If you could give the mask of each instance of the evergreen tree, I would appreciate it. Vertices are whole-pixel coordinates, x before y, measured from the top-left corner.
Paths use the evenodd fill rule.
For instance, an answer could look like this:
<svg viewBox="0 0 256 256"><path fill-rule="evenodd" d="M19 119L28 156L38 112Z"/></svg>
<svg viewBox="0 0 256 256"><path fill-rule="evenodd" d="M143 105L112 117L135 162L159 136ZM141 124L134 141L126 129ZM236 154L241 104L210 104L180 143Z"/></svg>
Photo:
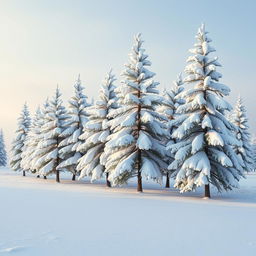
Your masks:
<svg viewBox="0 0 256 256"><path fill-rule="evenodd" d="M209 184L215 185L220 192L223 189L230 190L234 187L237 187L239 179L243 176L241 162L234 152L233 147L239 143L232 133L235 128L226 118L224 113L231 110L231 106L222 98L228 95L230 91L228 87L218 82L222 75L215 70L220 65L216 58L210 58L209 53L216 51L210 44L211 40L208 36L203 24L199 29L196 36L197 42L190 51L193 55L188 58L188 63L185 69L186 76L184 82L192 87L179 94L180 99L185 99L185 103L178 107L177 112L179 115L173 123L177 128L173 134L173 138L178 142L167 147L175 154L175 159L169 167L169 169L174 171L175 185L182 192L193 190L199 186L205 185L205 196L210 198L210 189Z"/></svg>
<svg viewBox="0 0 256 256"><path fill-rule="evenodd" d="M253 164L253 171L255 171L256 169L256 137L254 136L252 136L251 143L252 150Z"/></svg>
<svg viewBox="0 0 256 256"><path fill-rule="evenodd" d="M184 88L182 87L183 83L181 76L181 74L180 73L177 79L177 80L173 82L174 86L169 91L165 89L163 94L164 102L163 100L163 105L158 109L160 113L164 114L168 121L167 122L167 127L169 135L171 136L174 131L175 127L172 125L171 120L172 120L177 116L176 111L178 106L183 103L182 99L179 99L178 96L183 90ZM170 165L174 159L174 155L169 151L167 151L166 160ZM163 142L165 146L170 145L174 143L174 139L163 138ZM166 183L165 187L168 188L170 187L169 177L170 175L170 171L166 169Z"/></svg>
<svg viewBox="0 0 256 256"><path fill-rule="evenodd" d="M167 119L163 121L166 125L167 130L169 134L171 134L170 132L171 130L168 124L169 120L171 120L173 119L174 107L174 96L171 91L164 89L163 94L163 101L161 106L157 109L159 113L163 114L166 118ZM166 171L164 173L166 176L166 182L165 187L169 189L170 185L169 171L167 168ZM173 160L173 155L168 152L166 154L165 161L170 164ZM162 139L162 143L165 145L167 144L169 140L167 137L163 137Z"/></svg>
<svg viewBox="0 0 256 256"><path fill-rule="evenodd" d="M42 135L41 141L38 144L35 155L37 156L37 160L34 166L39 174L45 176L54 173L56 174L56 182L60 182L59 172L62 170L56 167L61 163L60 150L61 137L60 136L64 129L64 124L68 117L66 113L65 107L62 105L61 94L57 87L55 95L49 103L45 112L44 120L40 132Z"/></svg>
<svg viewBox="0 0 256 256"><path fill-rule="evenodd" d="M142 42L141 36L139 33L135 38L135 42L130 55L130 62L125 65L125 69L122 75L124 79L115 91L117 98L118 108L109 113L109 117L114 119L109 122L112 133L109 137L109 141L106 144L106 172L109 173L109 180L115 185L122 184L128 181L132 177L137 176L137 190L142 192L142 177L155 180L158 182L162 182L162 174L167 164L162 160L165 156L165 149L161 142L162 136L167 136L167 132L162 121L166 118L155 111L157 106L162 104L163 99L159 94L156 88L159 83L154 82L153 78L155 74L149 71L146 67L151 65L150 61L142 48Z"/></svg>
<svg viewBox="0 0 256 256"><path fill-rule="evenodd" d="M75 90L75 94L69 102L69 106L68 111L69 117L66 122L64 131L62 132L60 136L62 139L59 146L61 147L60 152L61 157L63 160L58 167L60 169L66 169L73 174L72 179L74 181L77 173L77 163L78 159L80 159L82 155L77 149L82 142L79 137L82 133L84 127L88 120L87 108L91 105L87 103L87 97L83 94L84 87L81 86L80 74L74 86Z"/></svg>
<svg viewBox="0 0 256 256"><path fill-rule="evenodd" d="M30 172L35 173L36 171L32 164L33 162L34 157L33 155L39 142L38 139L40 135L40 131L42 123L42 113L40 109L41 108L38 108L34 117L32 121L32 124L28 133L25 140L22 154L21 155L22 158L21 163L21 167L22 169L32 171Z"/></svg>
<svg viewBox="0 0 256 256"><path fill-rule="evenodd" d="M7 155L5 147L4 139L3 135L3 131L1 129L0 132L0 166L4 166L4 168L7 164Z"/></svg>
<svg viewBox="0 0 256 256"><path fill-rule="evenodd" d="M27 135L29 131L31 120L29 115L29 111L26 103L24 106L20 116L18 119L18 127L16 131L17 135L12 144L12 156L10 164L11 168L15 171L23 171L23 176L25 176L25 172L28 171L21 168L21 163L22 157L21 155L23 151L26 138Z"/></svg>
<svg viewBox="0 0 256 256"><path fill-rule="evenodd" d="M47 152L47 149L39 150L38 149L38 145L44 142L44 133L40 132L42 131L42 128L46 121L46 117L49 112L49 101L47 97L47 99L43 105L43 106L40 111L41 111L41 114L39 114L38 119L38 130L34 138L36 147L35 148L31 155L31 160L30 167L33 172L37 173L37 178L41 177L40 176L40 174L38 168L36 168L36 163L39 158L45 153L43 152ZM48 179L47 178L44 174L44 179Z"/></svg>
<svg viewBox="0 0 256 256"><path fill-rule="evenodd" d="M114 91L115 87L114 85L115 77L110 71L106 76L101 86L99 94L99 100L95 102L94 106L93 106L88 109L88 113L90 114L89 120L84 129L84 133L79 137L85 141L85 142L78 147L78 151L86 154L79 159L78 170L81 171L79 179L83 178L85 176L90 176L92 181L101 178L105 171L105 167L102 163L102 161L105 162L104 156L104 152L105 144L110 133L108 113L115 107L115 95ZM106 182L108 187L112 186L111 185L106 174Z"/></svg>
<svg viewBox="0 0 256 256"><path fill-rule="evenodd" d="M244 164L244 170L248 172L253 170L253 164L254 164L252 148L250 141L251 137L249 131L248 120L246 114L246 110L242 102L242 101L241 97L239 97L234 111L231 118L234 125L235 125L237 129L235 132L236 137L240 144L235 146L234 149L236 153L242 160Z"/></svg>
<svg viewBox="0 0 256 256"><path fill-rule="evenodd" d="M184 84L181 73L180 73L177 78L173 83L173 87L171 89L171 95L172 93L174 107L173 112L173 118L171 119L175 119L175 117L179 115L177 112L178 107L183 104L185 103L184 99L178 96L184 91L183 83Z"/></svg>

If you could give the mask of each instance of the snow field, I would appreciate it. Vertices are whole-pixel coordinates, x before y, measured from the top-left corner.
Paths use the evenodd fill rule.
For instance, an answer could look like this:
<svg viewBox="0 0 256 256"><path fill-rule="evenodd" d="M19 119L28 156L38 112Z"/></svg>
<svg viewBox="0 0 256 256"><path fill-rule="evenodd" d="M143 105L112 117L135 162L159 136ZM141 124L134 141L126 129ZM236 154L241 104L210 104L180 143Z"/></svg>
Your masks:
<svg viewBox="0 0 256 256"><path fill-rule="evenodd" d="M124 187L118 188L106 188L103 180L95 184L91 184L87 181L70 181L70 175L61 179L61 183L57 184L53 177L47 180L38 179L33 176L23 177L7 169L0 169L0 200L1 204L0 219L0 255L21 255L28 256L55 255L153 255L206 255L210 256L223 255L227 256L246 255L255 255L256 243L255 233L256 195L256 174L247 175L247 179L241 182L241 189L219 195L216 191L212 191L213 199L209 200L202 200L202 191L180 194L177 190L169 189L163 189L156 184L150 183L144 184L144 193L136 193L136 185L135 181Z"/></svg>

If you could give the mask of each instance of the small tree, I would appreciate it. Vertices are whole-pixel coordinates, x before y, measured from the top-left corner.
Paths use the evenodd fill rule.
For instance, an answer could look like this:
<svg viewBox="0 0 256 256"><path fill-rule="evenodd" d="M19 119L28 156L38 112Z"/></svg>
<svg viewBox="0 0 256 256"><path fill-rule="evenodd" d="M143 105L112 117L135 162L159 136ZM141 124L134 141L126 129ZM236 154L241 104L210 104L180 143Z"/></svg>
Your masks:
<svg viewBox="0 0 256 256"><path fill-rule="evenodd" d="M27 171L21 168L22 153L24 148L24 144L28 133L29 131L31 120L29 115L29 111L26 103L24 106L20 116L18 119L18 127L16 131L16 135L17 135L12 144L12 156L10 164L11 168L15 171L23 171L23 176L25 176L25 172Z"/></svg>
<svg viewBox="0 0 256 256"><path fill-rule="evenodd" d="M252 148L250 141L251 137L249 131L248 120L246 114L246 110L242 102L242 101L241 97L239 97L234 111L231 117L232 123L236 126L237 130L235 132L236 137L240 144L235 146L234 149L236 153L242 160L244 164L244 170L248 172L253 170L253 166L254 164Z"/></svg>
<svg viewBox="0 0 256 256"><path fill-rule="evenodd" d="M231 92L228 87L218 82L222 75L215 70L220 65L216 58L210 58L209 53L216 51L210 44L211 40L208 36L203 24L199 29L196 36L197 42L190 51L193 55L188 58L188 64L185 69L187 75L183 81L192 87L179 94L179 97L185 99L185 103L178 107L177 112L179 115L173 123L177 128L173 134L173 138L178 142L168 147L175 156L175 159L169 167L173 172L175 179L175 187L179 188L181 192L193 190L199 186L205 185L205 196L210 198L210 189L209 184L215 185L220 192L223 189L230 190L234 187L237 187L239 179L243 176L241 162L234 152L233 147L239 143L232 133L235 128L226 118L224 113L231 110L231 106L222 98Z"/></svg>
<svg viewBox="0 0 256 256"><path fill-rule="evenodd" d="M186 102L185 101L181 96L180 98L180 94L184 91L184 87L183 86L184 82L182 78L182 74L180 73L177 78L173 83L173 87L171 88L171 92L173 96L173 102L174 106L173 115L173 119L175 119L179 114L177 112L178 107Z"/></svg>
<svg viewBox="0 0 256 256"><path fill-rule="evenodd" d="M169 121L173 119L174 111L174 95L172 92L165 89L163 92L163 104L158 108L158 112L162 114L166 117L166 120L164 120L165 125L166 123L167 129L169 134L171 134L171 127L168 125ZM165 187L169 189L170 185L169 171L167 168L165 173L164 173L166 176L166 182ZM167 152L165 161L170 164L173 160L173 155L171 154L167 154L170 152ZM162 142L165 146L169 141L169 139L165 137L163 137Z"/></svg>
<svg viewBox="0 0 256 256"><path fill-rule="evenodd" d="M7 164L7 154L6 152L4 139L3 135L3 131L1 129L0 132L0 166L4 166L4 168Z"/></svg>
<svg viewBox="0 0 256 256"><path fill-rule="evenodd" d="M40 131L42 123L42 113L40 109L41 108L38 108L34 117L32 121L32 124L28 133L25 140L22 154L21 155L22 160L21 161L21 167L25 170L29 170L33 173L37 172L33 166L34 153L38 144L38 139L40 135Z"/></svg>
<svg viewBox="0 0 256 256"><path fill-rule="evenodd" d="M166 117L168 121L164 121L167 123L167 127L169 135L170 138L164 138L163 143L167 146L172 144L175 143L175 139L170 139L173 132L174 132L175 126L172 125L172 121L177 115L176 111L179 105L183 103L182 99L179 99L178 96L183 90L184 88L182 87L183 83L181 76L181 74L180 73L177 79L177 80L173 82L174 86L169 91L165 89L163 95L163 99L164 97L163 105L157 110L161 112ZM174 155L169 151L167 151L166 160L170 165L174 159ZM170 187L170 181L169 183L170 175L170 171L166 169L166 183L165 187L168 188Z"/></svg>
<svg viewBox="0 0 256 256"><path fill-rule="evenodd" d="M254 136L252 136L251 143L252 150L253 164L253 171L255 171L256 169L256 137Z"/></svg>
<svg viewBox="0 0 256 256"><path fill-rule="evenodd" d="M163 100L156 89L158 83L153 80L155 74L149 71L146 67L151 65L149 60L142 47L143 42L139 33L135 38L135 42L130 55L130 62L125 65L125 69L122 75L124 79L119 86L115 90L117 97L118 108L109 113L109 117L113 119L109 123L113 133L109 136L109 140L106 144L106 172L109 173L109 180L115 185L122 184L128 181L132 177L137 176L137 190L142 192L142 177L155 180L158 182L162 182L162 173L166 167L166 163L162 160L165 156L165 149L161 142L162 136L167 136L167 132L165 126L162 122L166 118L155 111L157 106L162 104Z"/></svg>
<svg viewBox="0 0 256 256"><path fill-rule="evenodd" d="M59 90L57 87L55 95L49 103L47 107L45 116L44 117L44 123L40 131L43 136L41 141L38 144L35 155L37 155L37 160L35 164L35 167L39 174L45 176L54 173L56 174L56 182L60 182L59 174L60 170L56 167L61 163L60 150L60 146L61 138L60 136L64 129L64 125L66 120L67 120L68 116L64 107L62 104L61 95Z"/></svg>
<svg viewBox="0 0 256 256"><path fill-rule="evenodd" d="M59 135L62 139L59 145L61 148L59 152L61 157L64 160L59 164L58 169L66 169L73 174L72 179L74 181L77 173L77 169L78 159L80 159L82 155L77 149L82 142L83 141L79 138L83 131L84 127L88 120L87 108L91 105L87 103L87 97L83 94L84 87L81 86L80 74L74 86L75 90L75 94L69 102L69 106L68 111L69 117L66 122L64 131Z"/></svg>
<svg viewBox="0 0 256 256"><path fill-rule="evenodd" d="M110 134L110 130L108 124L109 121L108 114L113 108L115 105L115 96L114 91L115 87L113 83L116 80L114 75L110 72L106 76L102 84L99 94L99 100L95 102L94 106L93 106L88 109L89 117L89 121L85 124L84 133L79 137L85 142L78 147L78 150L81 152L86 154L79 159L78 169L81 173L79 179L83 178L85 176L90 176L92 181L101 178L105 170L105 166L101 163L104 162L104 150L107 139ZM108 175L106 175L106 182L108 187L112 186L108 180Z"/></svg>
<svg viewBox="0 0 256 256"><path fill-rule="evenodd" d="M38 129L35 135L34 140L35 145L34 152L33 151L30 158L31 160L30 167L33 172L37 173L37 178L41 177L38 169L36 166L36 164L37 160L41 158L45 152L45 149L39 150L38 149L38 145L44 142L44 133L42 132L42 128L46 121L46 117L49 112L49 101L47 97L47 99L40 110L41 114L38 117ZM44 179L48 179L47 178L44 174Z"/></svg>

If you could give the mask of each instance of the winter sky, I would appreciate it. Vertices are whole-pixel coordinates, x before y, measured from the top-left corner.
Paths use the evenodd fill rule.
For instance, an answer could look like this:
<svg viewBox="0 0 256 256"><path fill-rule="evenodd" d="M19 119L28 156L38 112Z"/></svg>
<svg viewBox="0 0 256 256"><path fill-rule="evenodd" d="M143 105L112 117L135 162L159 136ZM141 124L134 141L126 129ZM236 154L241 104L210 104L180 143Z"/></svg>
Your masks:
<svg viewBox="0 0 256 256"><path fill-rule="evenodd" d="M134 0L123 1L113 0L96 0L92 1L80 0L0 0L0 127L4 131L8 149L16 128L16 120L25 101L29 104L30 109L33 113L37 106L53 93L58 83L60 87L65 101L73 94L73 84L79 72L89 98L97 96L99 85L106 72L112 67L118 78L132 45L132 38L135 33L142 32L145 42L144 46L152 63L151 70L157 73L156 79L161 83L160 88L170 87L179 72L183 71L189 48L193 46L195 34L201 23L205 22L206 26L223 67L219 70L223 75L221 82L227 84L232 90L229 100L233 105L239 93L243 98L247 108L252 132L256 134L256 113L255 108L256 88L255 76L256 43L255 20L256 5L255 1L204 0L200 1Z"/></svg>

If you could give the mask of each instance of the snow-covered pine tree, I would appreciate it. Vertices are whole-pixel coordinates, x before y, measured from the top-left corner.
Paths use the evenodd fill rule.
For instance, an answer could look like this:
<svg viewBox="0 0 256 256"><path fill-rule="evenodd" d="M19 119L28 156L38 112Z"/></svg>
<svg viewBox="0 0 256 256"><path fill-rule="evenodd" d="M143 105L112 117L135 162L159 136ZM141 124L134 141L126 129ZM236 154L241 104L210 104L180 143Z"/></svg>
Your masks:
<svg viewBox="0 0 256 256"><path fill-rule="evenodd" d="M60 182L59 174L61 170L56 167L61 163L60 150L60 146L61 139L60 135L63 131L65 127L64 124L68 117L64 106L62 105L61 94L58 87L57 88L54 97L49 102L44 119L44 123L40 131L43 137L41 141L39 142L36 150L37 160L35 164L35 168L40 175L46 176L55 172L56 176L56 182Z"/></svg>
<svg viewBox="0 0 256 256"><path fill-rule="evenodd" d="M256 136L254 135L253 134L251 141L252 152L253 160L253 171L256 171Z"/></svg>
<svg viewBox="0 0 256 256"><path fill-rule="evenodd" d="M108 113L115 108L115 99L116 101L114 90L116 88L114 84L115 78L111 71L106 75L106 76L102 83L99 94L99 100L95 102L94 106L88 108L89 117L89 121L85 124L84 133L79 137L85 142L78 147L79 152L86 153L79 159L78 170L80 170L80 175L79 180L85 176L91 177L91 181L101 178L105 171L105 167L102 163L103 159L105 155L104 152L105 144L110 133ZM112 186L108 180L108 175L106 175L106 183L108 187Z"/></svg>
<svg viewBox="0 0 256 256"><path fill-rule="evenodd" d="M40 130L42 122L42 114L39 106L36 112L34 118L32 119L32 123L29 131L26 137L26 139L24 143L23 151L21 155L22 160L21 161L21 168L25 170L29 170L30 172L35 173L36 171L33 167L32 162L33 164L33 155L36 149L38 142L38 136L40 136Z"/></svg>
<svg viewBox="0 0 256 256"><path fill-rule="evenodd" d="M17 135L12 144L12 150L11 148L12 155L10 163L11 168L15 171L23 171L23 175L24 177L27 170L22 169L20 165L21 163L22 158L21 154L22 154L24 148L24 144L30 127L31 121L28 108L26 103L25 103L22 110L20 117L18 119L18 127L16 131L16 135Z"/></svg>
<svg viewBox="0 0 256 256"><path fill-rule="evenodd" d="M44 133L41 132L43 126L46 121L46 117L49 111L49 102L48 97L40 111L42 113L38 115L38 129L39 130L35 131L34 141L35 145L34 152L33 151L30 158L31 160L30 167L32 171L37 173L37 178L41 177L40 176L38 169L35 164L36 164L37 160L44 154L45 150L46 149L40 150L38 150L38 145L44 141ZM47 178L44 174L44 179L48 179Z"/></svg>
<svg viewBox="0 0 256 256"><path fill-rule="evenodd" d="M166 118L167 119L163 121L166 125L169 134L171 134L171 127L169 127L168 122L173 119L174 109L174 94L166 89L164 89L163 94L163 101L161 106L157 109L159 113L163 114ZM169 189L170 185L169 171L167 168L165 173L164 173L166 176L166 180L165 187ZM165 161L169 164L173 161L173 155L168 152L167 152ZM165 137L162 138L162 142L165 146L168 143L169 139Z"/></svg>
<svg viewBox="0 0 256 256"><path fill-rule="evenodd" d="M172 120L177 116L176 111L179 105L183 103L183 100L177 97L179 93L180 93L185 89L182 87L183 83L182 78L180 73L176 80L173 82L174 86L169 91L165 89L163 93L163 99L164 97L163 105L158 108L158 111L160 111L160 113L164 114L168 121L167 122L167 127L169 135L171 136L175 128L172 124L171 121ZM173 160L174 160L174 156L169 152L171 151L167 151L167 156L166 154L167 160L166 160L170 165ZM166 183L165 187L168 188L170 187L169 177L170 175L169 170L166 170ZM163 141L164 145L169 145L174 143L174 139L169 139L165 138Z"/></svg>
<svg viewBox="0 0 256 256"><path fill-rule="evenodd" d="M5 147L3 132L4 131L0 130L0 166L4 166L4 168L7 164L7 155Z"/></svg>
<svg viewBox="0 0 256 256"><path fill-rule="evenodd" d="M242 158L242 160L244 163L244 170L248 172L253 170L253 164L254 164L252 148L250 140L251 140L251 137L249 131L248 119L247 119L245 106L243 104L241 97L238 97L237 103L235 108L232 114L231 119L233 123L236 127L237 129L235 132L236 137L240 144L235 146L234 149L237 155Z"/></svg>
<svg viewBox="0 0 256 256"><path fill-rule="evenodd" d="M173 119L180 114L177 113L177 111L178 107L186 102L185 101L183 98L179 97L179 94L184 91L184 87L183 86L184 83L181 72L177 77L177 78L173 83L173 87L171 88L171 92L173 96L173 102L174 106L173 115Z"/></svg>
<svg viewBox="0 0 256 256"><path fill-rule="evenodd" d="M190 51L193 55L188 58L188 63L185 69L187 75L183 81L192 87L179 94L179 98L183 98L187 101L177 108L177 112L179 115L172 124L178 127L173 133L173 137L178 142L167 147L175 154L175 159L169 167L170 170L174 170L175 183L175 187L179 188L181 192L190 191L199 186L205 185L205 196L210 198L210 188L209 184L215 185L220 192L222 189L229 190L238 185L238 181L243 175L242 163L234 152L233 147L239 143L232 133L235 128L226 118L224 113L231 110L233 108L222 98L230 93L230 88L218 82L222 75L215 70L220 65L216 58L210 58L210 53L216 51L210 44L210 40L203 24L199 29L196 36L197 42Z"/></svg>
<svg viewBox="0 0 256 256"><path fill-rule="evenodd" d="M162 137L167 136L167 131L162 121L166 118L155 111L157 106L162 104L163 99L159 94L156 88L159 83L155 82L153 78L155 74L149 71L146 67L151 65L151 61L147 60L148 56L143 52L145 51L142 47L143 42L139 33L135 38L135 42L130 55L130 62L125 65L125 69L122 75L124 79L115 91L117 98L118 108L110 112L109 117L114 119L109 122L113 133L109 136L109 140L106 144L106 170L109 174L109 179L113 185L122 184L126 182L132 177L137 176L137 190L142 192L142 177L149 178L161 183L162 179L162 172L166 167L166 163L162 160L165 156L165 148L161 141Z"/></svg>
<svg viewBox="0 0 256 256"><path fill-rule="evenodd" d="M63 160L58 167L60 169L66 169L72 173L72 180L75 180L77 173L77 169L78 159L80 159L82 155L77 149L82 142L79 137L82 133L84 127L88 120L88 114L86 109L91 105L87 102L87 98L83 92L84 88L81 83L80 74L74 86L75 90L75 95L71 98L69 102L68 113L69 117L66 122L64 130L60 136L62 140L59 145L61 148L59 152Z"/></svg>

